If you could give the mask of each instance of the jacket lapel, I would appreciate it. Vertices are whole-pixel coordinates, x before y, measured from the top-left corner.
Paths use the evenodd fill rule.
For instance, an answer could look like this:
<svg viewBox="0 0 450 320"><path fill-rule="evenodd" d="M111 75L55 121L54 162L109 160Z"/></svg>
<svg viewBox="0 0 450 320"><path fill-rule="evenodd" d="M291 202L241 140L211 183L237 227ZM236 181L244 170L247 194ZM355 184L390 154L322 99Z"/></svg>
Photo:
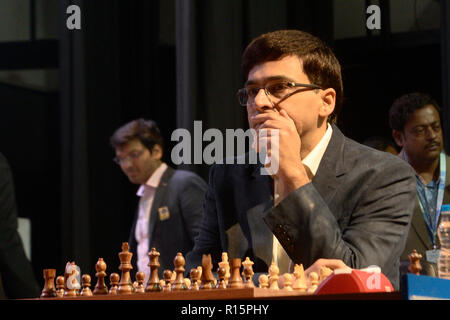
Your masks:
<svg viewBox="0 0 450 320"><path fill-rule="evenodd" d="M333 132L329 143L321 161L315 176L312 182L317 191L321 194L326 204L330 204L336 193L338 184L338 178L344 174L345 174L346 170L344 166L345 162L344 155L344 136L337 126L332 125Z"/></svg>
<svg viewBox="0 0 450 320"><path fill-rule="evenodd" d="M419 238L427 249L432 249L432 246L430 238L427 227L425 223L424 217L422 212L420 208L418 197L416 196L415 204L415 208L413 214L411 222L411 226L414 230Z"/></svg>
<svg viewBox="0 0 450 320"><path fill-rule="evenodd" d="M167 203L167 196L168 184L171 178L175 171L175 170L169 167L168 166L161 178L160 182L155 192L155 193L150 213L149 226L149 249L152 242L152 238L154 234L154 230L156 223L159 219L158 210L162 205Z"/></svg>
<svg viewBox="0 0 450 320"><path fill-rule="evenodd" d="M257 191L258 196L263 202L255 201L249 201L249 203L258 202L257 206L249 207L246 212L252 245L254 255L264 261L268 267L270 266L272 259L273 234L263 219L269 209L274 206L272 184L272 178L268 175L261 175L261 169L264 169L262 164L258 162L256 165L249 165L248 170L252 180L257 178L259 187ZM254 194L252 191L248 194Z"/></svg>

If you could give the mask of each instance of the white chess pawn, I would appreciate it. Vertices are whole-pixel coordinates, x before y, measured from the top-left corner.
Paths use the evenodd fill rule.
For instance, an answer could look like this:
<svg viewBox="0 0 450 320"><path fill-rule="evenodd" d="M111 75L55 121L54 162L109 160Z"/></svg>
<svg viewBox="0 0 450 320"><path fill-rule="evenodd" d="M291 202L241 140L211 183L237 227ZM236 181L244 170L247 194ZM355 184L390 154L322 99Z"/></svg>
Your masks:
<svg viewBox="0 0 450 320"><path fill-rule="evenodd" d="M269 289L275 290L279 290L278 281L279 268L278 267L273 261L269 269Z"/></svg>
<svg viewBox="0 0 450 320"><path fill-rule="evenodd" d="M309 274L309 278L311 285L308 289L307 292L310 293L314 293L316 290L318 286L318 282L319 278L318 274L316 272L312 272Z"/></svg>

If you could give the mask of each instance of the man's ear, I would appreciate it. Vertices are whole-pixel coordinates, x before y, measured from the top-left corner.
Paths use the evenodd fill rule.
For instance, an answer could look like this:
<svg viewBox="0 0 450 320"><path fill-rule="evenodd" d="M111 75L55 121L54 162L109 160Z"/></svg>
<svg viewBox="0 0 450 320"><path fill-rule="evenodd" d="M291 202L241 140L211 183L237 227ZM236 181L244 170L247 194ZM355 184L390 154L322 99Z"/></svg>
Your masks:
<svg viewBox="0 0 450 320"><path fill-rule="evenodd" d="M394 140L398 146L403 147L403 133L401 131L393 129L392 134Z"/></svg>
<svg viewBox="0 0 450 320"><path fill-rule="evenodd" d="M155 144L152 149L151 151L151 155L153 159L157 160L161 160L163 155L163 151L161 146L159 144Z"/></svg>
<svg viewBox="0 0 450 320"><path fill-rule="evenodd" d="M323 117L327 117L332 114L334 110L336 101L336 91L332 88L329 88L322 90L321 95L322 100L322 104L319 111L319 115Z"/></svg>

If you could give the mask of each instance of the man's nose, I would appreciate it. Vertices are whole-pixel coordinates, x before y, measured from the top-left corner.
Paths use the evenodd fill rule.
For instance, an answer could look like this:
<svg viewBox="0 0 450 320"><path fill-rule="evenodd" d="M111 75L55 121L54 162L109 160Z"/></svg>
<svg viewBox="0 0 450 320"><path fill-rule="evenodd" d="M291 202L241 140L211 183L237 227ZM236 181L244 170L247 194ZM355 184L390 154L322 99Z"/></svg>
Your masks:
<svg viewBox="0 0 450 320"><path fill-rule="evenodd" d="M263 111L273 107L273 105L266 92L264 88L261 88L258 92L254 99L254 103L256 108L259 112L263 112Z"/></svg>
<svg viewBox="0 0 450 320"><path fill-rule="evenodd" d="M132 162L127 159L123 159L120 164L123 171L127 171L128 169L132 167Z"/></svg>
<svg viewBox="0 0 450 320"><path fill-rule="evenodd" d="M434 140L437 136L437 132L435 132L435 130L431 127L427 127L426 131L426 135L427 139L432 140Z"/></svg>

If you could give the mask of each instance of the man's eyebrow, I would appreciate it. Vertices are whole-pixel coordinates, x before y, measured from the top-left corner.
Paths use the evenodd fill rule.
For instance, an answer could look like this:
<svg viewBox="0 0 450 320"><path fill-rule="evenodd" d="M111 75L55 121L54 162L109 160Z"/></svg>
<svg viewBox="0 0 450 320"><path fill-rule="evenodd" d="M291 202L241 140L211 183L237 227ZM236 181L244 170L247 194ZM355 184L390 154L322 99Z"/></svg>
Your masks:
<svg viewBox="0 0 450 320"><path fill-rule="evenodd" d="M296 82L295 80L286 76L280 75L278 76L273 76L256 80L248 80L245 84L245 86L254 85L254 84L270 82L271 81L281 81Z"/></svg>
<svg viewBox="0 0 450 320"><path fill-rule="evenodd" d="M419 124L413 127L412 129L420 128L424 128L429 126L433 126L441 123L439 121L435 121L433 122L432 122L428 124Z"/></svg>

